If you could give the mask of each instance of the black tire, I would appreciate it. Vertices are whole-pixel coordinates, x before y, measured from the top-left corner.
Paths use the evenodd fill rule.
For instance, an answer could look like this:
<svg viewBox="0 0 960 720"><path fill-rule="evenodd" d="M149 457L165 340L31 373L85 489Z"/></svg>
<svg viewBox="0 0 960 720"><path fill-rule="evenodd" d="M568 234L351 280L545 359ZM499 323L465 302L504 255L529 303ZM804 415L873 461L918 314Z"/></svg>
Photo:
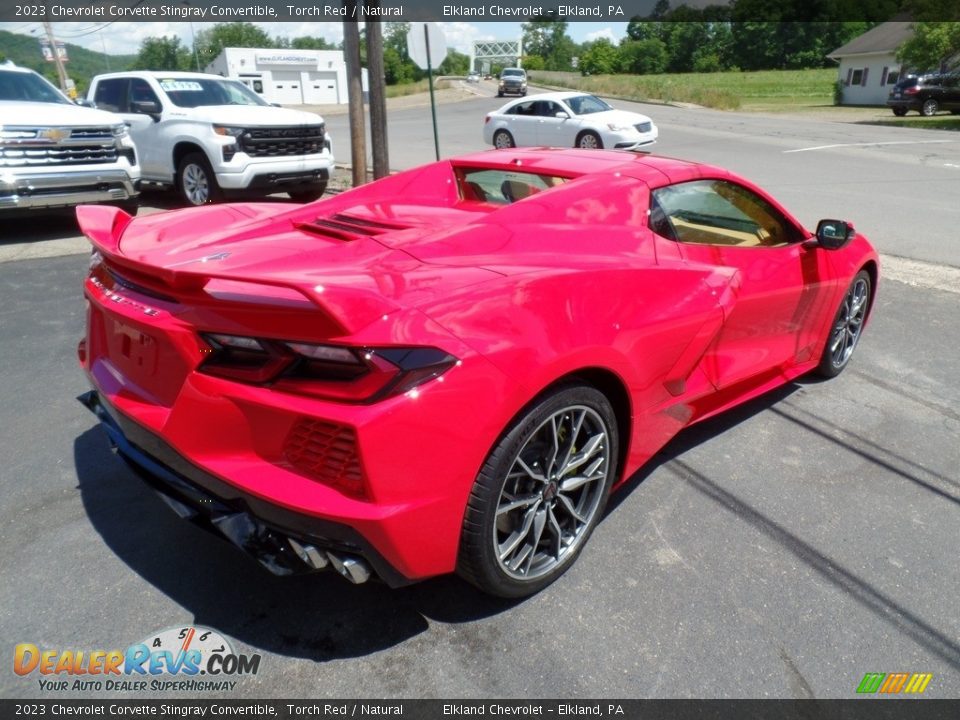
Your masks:
<svg viewBox="0 0 960 720"><path fill-rule="evenodd" d="M893 114L898 117L904 117L907 113L907 109L902 107L894 107L892 110Z"/></svg>
<svg viewBox="0 0 960 720"><path fill-rule="evenodd" d="M504 97L504 94L502 92L498 92L497 97L500 98Z"/></svg>
<svg viewBox="0 0 960 720"><path fill-rule="evenodd" d="M218 201L223 196L209 162L204 154L200 152L186 154L178 163L176 187L182 199L188 206L200 206Z"/></svg>
<svg viewBox="0 0 960 720"><path fill-rule="evenodd" d="M587 149L603 149L603 142L597 133L590 131L584 131L576 138L576 147Z"/></svg>
<svg viewBox="0 0 960 720"><path fill-rule="evenodd" d="M493 140L493 146L500 149L511 148L517 147L516 146L514 139L509 131L503 130L499 130L494 133Z"/></svg>
<svg viewBox="0 0 960 720"><path fill-rule="evenodd" d="M475 482L466 507L461 536L457 570L462 577L490 595L511 598L530 596L558 579L573 564L601 518L617 470L619 441L616 417L608 399L595 388L581 384L563 385L545 393L515 420L490 453ZM578 469L583 476L568 474ZM541 472L539 481L532 473Z"/></svg>
<svg viewBox="0 0 960 720"><path fill-rule="evenodd" d="M865 269L857 273L842 300L830 328L825 347L816 371L821 376L827 378L836 377L846 368L859 341L870 307L872 288L870 275Z"/></svg>
<svg viewBox="0 0 960 720"><path fill-rule="evenodd" d="M321 198L326 189L328 183L324 182L313 186L308 189L304 189L288 192L289 197L293 200L300 203L309 203Z"/></svg>
<svg viewBox="0 0 960 720"><path fill-rule="evenodd" d="M940 108L938 101L932 98L929 98L923 102L920 112L923 116L928 117L936 115Z"/></svg>

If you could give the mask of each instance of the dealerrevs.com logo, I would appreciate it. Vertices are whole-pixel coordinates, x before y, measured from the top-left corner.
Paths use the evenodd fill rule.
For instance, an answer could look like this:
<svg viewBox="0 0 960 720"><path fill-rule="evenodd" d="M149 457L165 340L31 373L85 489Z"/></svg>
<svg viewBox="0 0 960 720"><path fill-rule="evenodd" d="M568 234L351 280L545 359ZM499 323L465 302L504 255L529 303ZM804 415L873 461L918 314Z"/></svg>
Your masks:
<svg viewBox="0 0 960 720"><path fill-rule="evenodd" d="M35 677L42 691L109 691L113 692L164 691L232 691L238 683L237 677L258 674L261 658L259 654L236 654L227 639L213 629L197 626L164 629L122 650L73 650L41 649L34 643L19 643L14 648L14 673L24 677Z"/></svg>

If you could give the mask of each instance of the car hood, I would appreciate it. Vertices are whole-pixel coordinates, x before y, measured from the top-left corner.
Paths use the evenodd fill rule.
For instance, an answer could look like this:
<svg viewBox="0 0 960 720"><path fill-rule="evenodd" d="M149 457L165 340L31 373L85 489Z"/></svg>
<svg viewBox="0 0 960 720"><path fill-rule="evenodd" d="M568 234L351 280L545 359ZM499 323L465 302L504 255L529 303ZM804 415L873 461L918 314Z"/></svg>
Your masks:
<svg viewBox="0 0 960 720"><path fill-rule="evenodd" d="M584 122L599 125L606 125L610 124L621 125L634 125L646 122L651 122L651 118L645 115L629 111L613 109L613 110L595 113L579 116Z"/></svg>
<svg viewBox="0 0 960 720"><path fill-rule="evenodd" d="M170 112L173 117L182 116L195 120L228 125L255 126L265 127L270 126L315 125L323 122L323 117L313 113L270 106L254 106L225 105L221 106L203 106L195 108L175 108Z"/></svg>
<svg viewBox="0 0 960 720"><path fill-rule="evenodd" d="M115 115L104 111L71 104L11 101L0 101L0 122L5 125L54 126L92 126L115 125L122 121Z"/></svg>

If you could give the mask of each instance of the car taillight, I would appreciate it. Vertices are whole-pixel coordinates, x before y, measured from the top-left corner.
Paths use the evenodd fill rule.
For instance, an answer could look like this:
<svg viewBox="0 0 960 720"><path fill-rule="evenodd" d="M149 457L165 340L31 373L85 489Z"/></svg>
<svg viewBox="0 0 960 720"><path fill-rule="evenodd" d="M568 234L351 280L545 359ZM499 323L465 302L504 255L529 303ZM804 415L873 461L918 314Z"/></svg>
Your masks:
<svg viewBox="0 0 960 720"><path fill-rule="evenodd" d="M904 94L909 95L914 95L918 93L919 92L919 88L915 87L906 88L903 92Z"/></svg>
<svg viewBox="0 0 960 720"><path fill-rule="evenodd" d="M209 347L208 355L200 365L199 372L253 384L271 383L276 389L348 402L373 402L412 391L419 386L443 374L457 363L456 358L441 350L430 347L394 347L364 348L286 341L202 332L201 336Z"/></svg>

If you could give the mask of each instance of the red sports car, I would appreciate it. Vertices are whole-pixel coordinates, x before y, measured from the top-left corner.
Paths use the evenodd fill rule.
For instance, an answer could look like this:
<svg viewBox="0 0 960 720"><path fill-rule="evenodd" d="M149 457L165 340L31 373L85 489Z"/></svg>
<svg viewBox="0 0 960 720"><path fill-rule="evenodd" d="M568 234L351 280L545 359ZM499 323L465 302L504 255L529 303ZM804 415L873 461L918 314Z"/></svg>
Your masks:
<svg viewBox="0 0 960 720"><path fill-rule="evenodd" d="M726 170L690 162L615 152L542 149L495 150L434 163L308 205L252 204L214 205L132 219L117 208L79 207L78 220L95 248L85 286L89 322L78 356L95 389L82 399L100 417L121 457L153 485L177 512L227 538L280 574L333 568L355 583L376 575L393 586L454 571L491 594L520 597L540 590L570 567L601 517L609 494L681 429L812 371L833 377L847 366L869 314L878 278L878 254L844 221L825 220L811 233L765 192Z"/></svg>

